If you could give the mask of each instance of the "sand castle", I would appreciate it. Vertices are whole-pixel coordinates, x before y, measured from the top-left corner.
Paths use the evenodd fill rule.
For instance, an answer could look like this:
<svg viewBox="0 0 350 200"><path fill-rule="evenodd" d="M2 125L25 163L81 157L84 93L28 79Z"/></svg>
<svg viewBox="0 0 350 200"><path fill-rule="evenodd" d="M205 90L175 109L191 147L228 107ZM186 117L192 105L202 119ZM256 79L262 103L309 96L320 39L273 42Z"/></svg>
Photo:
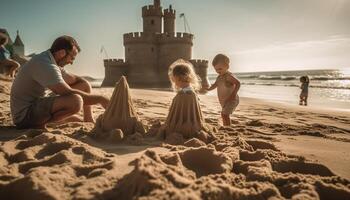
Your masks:
<svg viewBox="0 0 350 200"><path fill-rule="evenodd" d="M125 50L125 60L121 59L104 59L105 75L102 86L113 86L121 76L126 76L131 87L154 87L159 88L170 87L170 83L168 79L168 67L176 60L181 58L190 61L193 65L196 72L202 80L202 85L208 85L207 74L208 60L192 59L192 50L194 35L187 33L176 32L175 27L176 12L171 5L166 9L162 10L160 0L154 0L154 4L142 7L143 28L143 32L126 33L123 37ZM162 29L163 24L164 28Z"/></svg>
<svg viewBox="0 0 350 200"><path fill-rule="evenodd" d="M144 134L145 130L143 126L138 117L131 98L130 93L129 87L125 77L123 75L116 85L111 98L108 106L104 113L98 117L94 131L94 136L100 138L110 139L112 141L118 141L122 140L126 136L131 135L135 133Z"/></svg>

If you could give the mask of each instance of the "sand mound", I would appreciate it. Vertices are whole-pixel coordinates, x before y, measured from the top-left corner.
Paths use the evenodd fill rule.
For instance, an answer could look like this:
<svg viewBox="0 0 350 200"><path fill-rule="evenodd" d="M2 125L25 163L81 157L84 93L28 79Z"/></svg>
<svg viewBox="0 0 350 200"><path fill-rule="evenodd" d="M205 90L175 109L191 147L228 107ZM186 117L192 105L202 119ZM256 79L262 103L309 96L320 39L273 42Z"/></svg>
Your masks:
<svg viewBox="0 0 350 200"><path fill-rule="evenodd" d="M131 99L129 87L125 77L123 76L117 83L110 101L110 103L104 113L98 117L95 128L93 131L96 138L104 139L111 142L118 142L122 140L126 136L131 135L135 133L139 133L144 134L145 130L143 125L140 121L134 107Z"/></svg>
<svg viewBox="0 0 350 200"><path fill-rule="evenodd" d="M174 98L171 105L166 121L159 131L160 136L167 140L168 137L174 138L174 133L181 134L184 139L189 139L195 137L204 141L205 142L211 141L214 137L211 133L212 129L209 125L205 123L201 109L198 100L198 98L194 92L190 91L191 92L179 92ZM169 141L172 142L173 138Z"/></svg>
<svg viewBox="0 0 350 200"><path fill-rule="evenodd" d="M184 143L185 146L190 147L196 147L205 146L206 144L202 141L196 138L193 138L189 140Z"/></svg>
<svg viewBox="0 0 350 200"><path fill-rule="evenodd" d="M148 151L139 159L135 163L135 169L127 175L108 193L108 197L116 199L132 199L136 198L145 199L243 199L348 199L350 192L350 182L345 179L335 176L333 172L323 165L304 160L300 157L287 155L277 149L273 144L259 140L247 140L238 136L232 136L224 132L219 132L216 139L207 145L195 138L186 141L183 146L168 146L173 150L165 154L159 154L153 151Z"/></svg>
<svg viewBox="0 0 350 200"><path fill-rule="evenodd" d="M2 142L0 146L0 158L1 162L0 175L0 195L2 199L68 199L79 198L86 199L97 198L101 192L111 187L118 178L115 174L115 162L114 156L63 135L55 135L51 133L44 133L33 138L27 136L23 136L17 139L6 142Z"/></svg>
<svg viewBox="0 0 350 200"><path fill-rule="evenodd" d="M207 175L212 174L216 174L228 172L233 169L232 168L232 160L224 154L217 152L213 149L208 148L204 147L197 148L195 148L186 150L183 152L179 153L181 159L183 164L186 168L191 170L195 172L198 177Z"/></svg>
<svg viewBox="0 0 350 200"><path fill-rule="evenodd" d="M240 160L237 156L234 161L225 153L217 151L213 149L204 147L198 148L188 148L184 150L163 154L158 154L153 151L148 151L139 159L135 163L135 169L129 174L124 177L108 194L108 198L121 199L132 199L136 198L147 199L253 199L347 199L350 194L349 181L342 179L331 174L324 174L325 176L306 174L295 171L295 162L303 163L300 161L296 161L293 157L289 157L280 152L269 149L257 150L261 153L260 159L250 159L255 161L248 161ZM248 154L249 151L237 147L235 152L240 151L245 152L244 157L253 157L257 154L254 150ZM320 165L312 168L317 171ZM277 162L277 157L284 161ZM268 156L273 153L275 156ZM296 173L289 173L293 171Z"/></svg>

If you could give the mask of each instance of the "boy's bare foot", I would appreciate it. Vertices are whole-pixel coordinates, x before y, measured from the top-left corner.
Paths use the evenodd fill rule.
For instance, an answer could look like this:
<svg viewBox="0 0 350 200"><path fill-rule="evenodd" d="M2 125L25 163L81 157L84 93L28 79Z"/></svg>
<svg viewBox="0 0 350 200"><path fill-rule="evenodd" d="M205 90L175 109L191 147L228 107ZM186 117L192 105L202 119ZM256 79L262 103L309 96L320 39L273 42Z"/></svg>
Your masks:
<svg viewBox="0 0 350 200"><path fill-rule="evenodd" d="M222 115L223 126L230 126L231 124L229 115L224 114L220 114Z"/></svg>

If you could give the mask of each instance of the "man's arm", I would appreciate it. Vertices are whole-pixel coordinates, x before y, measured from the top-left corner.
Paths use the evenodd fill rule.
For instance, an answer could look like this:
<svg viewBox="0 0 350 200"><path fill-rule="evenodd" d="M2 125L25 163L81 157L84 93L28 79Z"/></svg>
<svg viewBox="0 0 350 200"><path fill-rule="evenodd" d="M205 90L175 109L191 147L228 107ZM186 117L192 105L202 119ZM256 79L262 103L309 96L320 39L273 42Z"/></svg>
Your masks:
<svg viewBox="0 0 350 200"><path fill-rule="evenodd" d="M84 82L88 83L88 81L83 78L73 74L65 71L66 72L62 73L62 76L65 82L69 85L71 85L76 84L80 82Z"/></svg>
<svg viewBox="0 0 350 200"><path fill-rule="evenodd" d="M89 105L100 104L106 109L108 105L109 101L109 99L103 96L99 95L95 95L84 92L83 91L71 88L67 83L60 83L47 87L51 90L56 94L63 95L76 94L80 95L83 99L84 103L84 105Z"/></svg>
<svg viewBox="0 0 350 200"><path fill-rule="evenodd" d="M233 76L228 76L230 77L226 80L229 81L231 83L233 84L231 85L235 85L235 87L232 93L228 98L227 101L235 100L237 93L240 88L240 81Z"/></svg>

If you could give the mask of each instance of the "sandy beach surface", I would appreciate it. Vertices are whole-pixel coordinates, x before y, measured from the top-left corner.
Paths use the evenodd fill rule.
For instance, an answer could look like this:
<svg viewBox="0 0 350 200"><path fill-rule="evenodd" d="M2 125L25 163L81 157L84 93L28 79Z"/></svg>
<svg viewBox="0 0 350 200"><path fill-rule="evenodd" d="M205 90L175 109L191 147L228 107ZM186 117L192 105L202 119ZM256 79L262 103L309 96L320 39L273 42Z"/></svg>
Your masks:
<svg viewBox="0 0 350 200"><path fill-rule="evenodd" d="M150 90L132 89L131 94L138 116L148 129L146 134L129 137L124 141L117 143L95 140L91 135L94 123L79 123L49 124L46 130L36 130L32 129L18 130L12 124L9 105L9 97L11 82L1 77L0 82L0 199L350 199L350 111L329 110L312 107L303 107L276 103L249 98L241 98L239 107L235 113L230 127L221 127L220 106L215 96L199 95L201 106L206 122L214 127L215 140L207 143L194 138L177 145L168 144L156 137L154 133L166 118L174 93L170 92ZM94 88L93 92L111 96L114 88ZM105 111L99 106L93 106L95 119Z"/></svg>

